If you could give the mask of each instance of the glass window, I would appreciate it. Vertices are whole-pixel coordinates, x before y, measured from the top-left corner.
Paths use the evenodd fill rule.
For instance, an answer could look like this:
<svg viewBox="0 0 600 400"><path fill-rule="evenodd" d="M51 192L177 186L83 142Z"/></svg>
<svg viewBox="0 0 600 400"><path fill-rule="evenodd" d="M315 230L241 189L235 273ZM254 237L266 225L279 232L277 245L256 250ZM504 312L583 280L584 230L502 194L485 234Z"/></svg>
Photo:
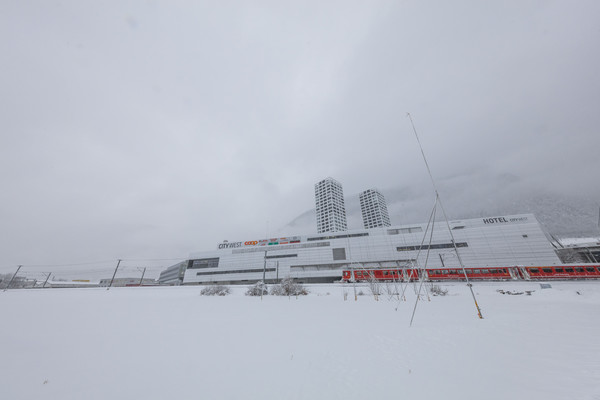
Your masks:
<svg viewBox="0 0 600 400"><path fill-rule="evenodd" d="M346 255L345 248L334 248L333 250L332 248L333 256L333 260L346 260Z"/></svg>
<svg viewBox="0 0 600 400"><path fill-rule="evenodd" d="M189 262L188 269L210 268L214 268L218 267L219 262L219 258L209 258L205 259L201 259L191 260Z"/></svg>

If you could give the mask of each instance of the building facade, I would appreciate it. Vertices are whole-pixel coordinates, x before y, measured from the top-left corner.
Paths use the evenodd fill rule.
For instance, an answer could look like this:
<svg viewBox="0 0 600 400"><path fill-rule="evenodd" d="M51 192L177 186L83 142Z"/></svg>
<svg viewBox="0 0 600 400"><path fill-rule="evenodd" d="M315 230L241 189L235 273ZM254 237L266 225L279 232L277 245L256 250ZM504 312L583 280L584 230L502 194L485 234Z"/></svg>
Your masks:
<svg viewBox="0 0 600 400"><path fill-rule="evenodd" d="M364 229L369 229L379 227L387 227L391 225L386 203L384 196L376 189L369 189L360 193L359 197Z"/></svg>
<svg viewBox="0 0 600 400"><path fill-rule="evenodd" d="M340 280L344 269L408 267L406 268L456 268L461 267L445 222L434 224L433 233L427 231L427 224L417 224L383 227L334 233L330 232L311 235L220 243L215 250L191 254L183 280L183 284L234 283L253 283L263 279L263 273L268 283L288 277L307 283L335 282ZM533 214L524 214L496 217L451 221L450 226L459 253L465 267L482 267L556 265L561 263L550 241Z"/></svg>
<svg viewBox="0 0 600 400"><path fill-rule="evenodd" d="M347 223L344 199L342 186L339 182L332 178L327 178L315 184L315 199L316 207L317 229L317 233L347 231Z"/></svg>
<svg viewBox="0 0 600 400"><path fill-rule="evenodd" d="M159 278L158 283L161 285L173 285L177 286L183 284L183 279L185 271L187 268L188 261L182 261L172 266L161 272Z"/></svg>
<svg viewBox="0 0 600 400"><path fill-rule="evenodd" d="M124 278L116 278L113 280L110 278L100 280L98 286L102 287L106 287L111 286L111 280L113 287L119 287L142 286L153 286L157 284L156 280L149 278L144 278L143 280L140 278L134 278L136 277L130 278L126 277Z"/></svg>

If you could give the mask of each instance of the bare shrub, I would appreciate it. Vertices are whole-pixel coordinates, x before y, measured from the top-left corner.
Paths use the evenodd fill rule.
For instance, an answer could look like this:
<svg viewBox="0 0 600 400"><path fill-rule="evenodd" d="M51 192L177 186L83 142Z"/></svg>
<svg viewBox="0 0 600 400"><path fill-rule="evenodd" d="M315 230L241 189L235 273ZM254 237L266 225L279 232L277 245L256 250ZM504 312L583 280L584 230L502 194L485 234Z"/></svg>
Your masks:
<svg viewBox="0 0 600 400"><path fill-rule="evenodd" d="M270 293L273 295L282 296L290 296L307 295L309 290L305 289L302 284L296 282L290 278L284 278L280 284L272 286Z"/></svg>
<svg viewBox="0 0 600 400"><path fill-rule="evenodd" d="M268 293L268 288L267 286L264 282L260 281L253 285L253 286L249 287L245 294L248 296L258 296L267 295Z"/></svg>
<svg viewBox="0 0 600 400"><path fill-rule="evenodd" d="M430 290L431 294L435 296L443 296L447 295L448 291L447 289L443 289L438 285L432 285L431 289Z"/></svg>
<svg viewBox="0 0 600 400"><path fill-rule="evenodd" d="M2 274L0 277L0 289L4 289L11 288L9 289L25 288L29 286L32 286L25 277L21 276L17 276L13 278L13 274ZM12 278L12 283L11 281ZM10 283L10 288L9 286Z"/></svg>
<svg viewBox="0 0 600 400"><path fill-rule="evenodd" d="M228 286L220 285L216 284L218 285L213 285L207 286L202 289L199 295L213 296L217 295L220 296L224 296L230 294L230 290Z"/></svg>
<svg viewBox="0 0 600 400"><path fill-rule="evenodd" d="M376 300L382 293L382 290L380 282L378 281L373 277L368 281L368 286L369 290Z"/></svg>

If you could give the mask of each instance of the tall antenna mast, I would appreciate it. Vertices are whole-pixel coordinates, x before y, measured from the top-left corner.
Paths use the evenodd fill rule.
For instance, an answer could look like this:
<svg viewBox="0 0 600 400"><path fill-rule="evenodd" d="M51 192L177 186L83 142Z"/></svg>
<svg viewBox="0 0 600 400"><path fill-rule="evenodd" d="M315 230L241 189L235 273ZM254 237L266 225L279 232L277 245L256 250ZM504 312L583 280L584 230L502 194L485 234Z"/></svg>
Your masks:
<svg viewBox="0 0 600 400"><path fill-rule="evenodd" d="M466 271L456 244L456 242L449 224L448 218L444 208L432 174L428 163L416 129L410 113L407 113L407 117L408 117L410 121L417 141L433 187L436 196L436 200L440 207L444 216L449 234L450 234L452 243L460 265L474 301L475 306L477 310L478 317L483 320L483 317L472 288L472 285L469 281Z"/></svg>

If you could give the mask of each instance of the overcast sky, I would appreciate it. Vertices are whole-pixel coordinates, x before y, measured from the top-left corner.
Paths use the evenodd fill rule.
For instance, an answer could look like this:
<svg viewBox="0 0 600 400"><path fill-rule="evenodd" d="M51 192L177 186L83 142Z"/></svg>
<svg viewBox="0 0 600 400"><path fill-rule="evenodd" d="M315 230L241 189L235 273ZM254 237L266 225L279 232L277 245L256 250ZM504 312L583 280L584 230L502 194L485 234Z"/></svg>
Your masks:
<svg viewBox="0 0 600 400"><path fill-rule="evenodd" d="M440 178L485 168L494 173L512 173L537 184L555 185L565 191L584 191L596 184L600 165L600 1L345 1L262 2L112 1L0 1L0 272L13 270L17 265L72 264L123 259L186 258L190 252L215 249L220 241L263 239L314 205L314 183L329 175L342 182L346 196L368 188L408 185L428 179L406 112L412 114L434 174Z"/></svg>

